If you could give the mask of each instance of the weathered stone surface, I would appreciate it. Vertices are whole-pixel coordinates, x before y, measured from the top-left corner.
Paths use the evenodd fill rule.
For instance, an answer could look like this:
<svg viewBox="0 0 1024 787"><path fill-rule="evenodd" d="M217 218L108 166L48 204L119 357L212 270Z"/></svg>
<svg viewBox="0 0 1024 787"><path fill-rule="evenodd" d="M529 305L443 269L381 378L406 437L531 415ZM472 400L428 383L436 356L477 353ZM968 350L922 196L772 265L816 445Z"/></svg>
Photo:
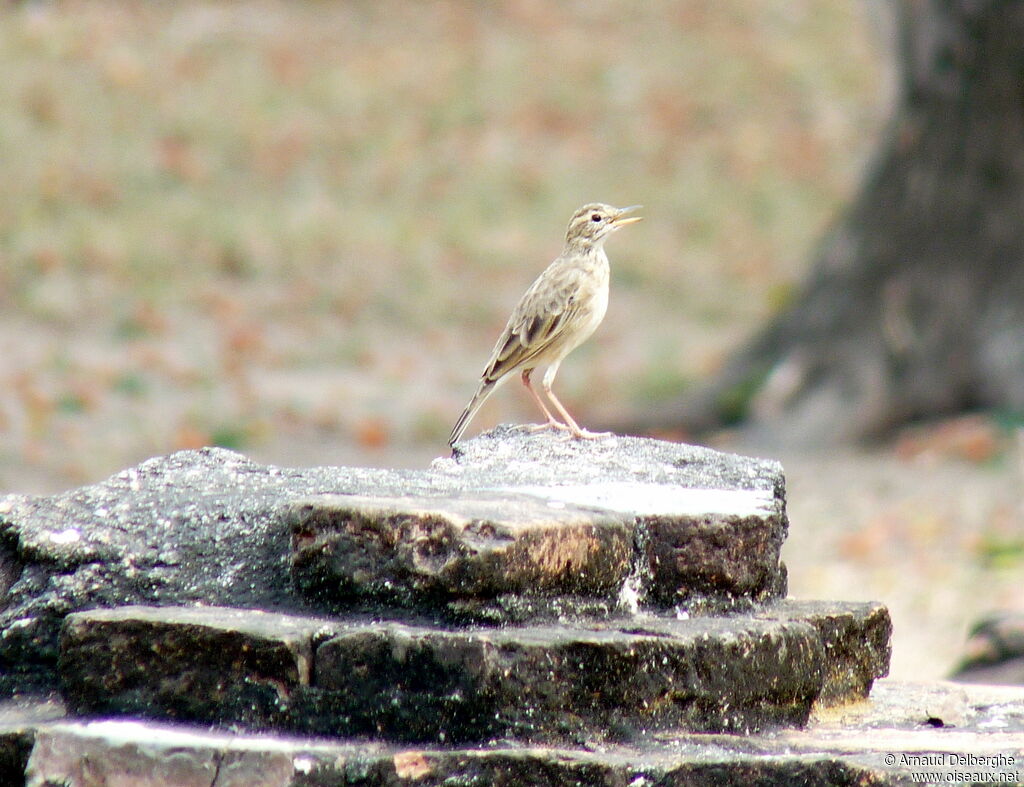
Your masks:
<svg viewBox="0 0 1024 787"><path fill-rule="evenodd" d="M796 754L815 755L823 751L843 751L845 760L876 772L899 775L904 784L1001 783L1024 784L1024 688L956 684L942 681L914 683L884 680L875 684L869 701L818 709L806 730L778 730L771 733L772 742ZM936 717L936 708L955 709L955 724Z"/></svg>
<svg viewBox="0 0 1024 787"><path fill-rule="evenodd" d="M506 550L482 548L483 557L472 557L472 538L456 564L464 567L488 564L487 554L510 556L492 576L465 568L482 598L451 598L445 603L454 615L497 622L574 611L609 611L619 600L611 591L622 570L622 540L613 522L623 523L633 540L628 600L701 606L705 596L728 607L732 600L768 599L784 592L784 571L777 557L786 531L783 476L778 463L736 457L697 447L624 437L584 442L549 433L529 434L505 427L464 444L452 459L441 459L422 472L342 468L284 469L259 465L221 448L189 451L150 460L100 483L49 497L8 496L0 499L0 694L54 684L60 624L70 611L135 604L170 605L202 604L311 613L333 609L352 593L353 583L325 573L331 562L306 553L298 561L299 594L292 579L290 517L298 501L325 494L413 500L418 511L426 499L458 513L459 501L506 495L524 510L546 511L550 522L591 517L602 549L595 553L567 553L568 542L548 539ZM675 549L649 554L639 522L676 521L668 531ZM408 581L408 587L443 591L460 571L443 567ZM586 578L556 568L562 558L589 571ZM533 594L497 593L502 587L527 587L535 579ZM379 600L382 583L357 583ZM687 569L683 543L700 559ZM733 527L746 552L739 554L729 536ZM517 516L511 509L490 518L501 523Z"/></svg>
<svg viewBox="0 0 1024 787"><path fill-rule="evenodd" d="M227 606L299 609L304 606L294 592L288 574L289 537L277 514L283 501L321 491L364 491L389 473L358 470L321 469L297 471L260 466L231 451L207 449L152 459L96 485L49 497L9 496L0 500L0 559L6 581L0 605L0 692L11 693L33 684L53 684L59 632L64 616L74 610L130 604L183 604L214 603Z"/></svg>
<svg viewBox="0 0 1024 787"><path fill-rule="evenodd" d="M151 715L156 707L165 718L272 725L285 723L296 691L311 684L315 643L335 633L332 625L322 620L223 607L165 608L138 606L69 614L63 626L59 667L68 706L76 710Z"/></svg>
<svg viewBox="0 0 1024 787"><path fill-rule="evenodd" d="M789 600L757 609L753 614L760 619L807 622L816 628L825 651L823 686L818 701L820 705L830 705L866 697L870 691L874 680L888 674L891 655L892 624L887 607L877 603Z"/></svg>
<svg viewBox="0 0 1024 787"><path fill-rule="evenodd" d="M595 740L629 738L660 727L742 731L780 724L803 724L819 696L832 703L864 695L874 678L884 674L888 662L874 662L874 672L862 674L866 662L856 648L886 614L875 605L781 603L766 612L725 617L680 619L664 615L621 616L582 623L448 629L383 621L334 621L219 608L123 608L70 614L63 630L60 666L68 704L76 713L110 713L243 724L251 728L281 728L331 735L370 735L399 740L468 741L502 736L533 740Z"/></svg>
<svg viewBox="0 0 1024 787"><path fill-rule="evenodd" d="M35 737L32 731L17 730L8 732L0 733L0 784L9 785L15 785L23 783L24 775L29 757L34 744Z"/></svg>
<svg viewBox="0 0 1024 787"><path fill-rule="evenodd" d="M0 702L0 785L20 785L24 783L24 776L27 763L35 742L37 728L62 718L65 714L64 705L56 696L21 696Z"/></svg>
<svg viewBox="0 0 1024 787"><path fill-rule="evenodd" d="M599 602L607 611L624 602L681 605L692 611L722 611L785 596L785 573L778 556L787 531L781 469L776 463L742 459L733 460L707 450L642 440L644 463L634 463L621 448L633 438L614 438L593 442L581 454L578 441L552 440L539 445L529 440L511 440L491 433L471 442L452 460L437 460L432 467L459 481L459 493L440 496L361 499L327 495L293 504L288 515L294 534L293 570L297 585L316 604L344 608L371 601L393 606L434 606L452 617L506 622L548 613L549 617Z"/></svg>
<svg viewBox="0 0 1024 787"><path fill-rule="evenodd" d="M43 787L60 784L69 787L92 787L98 785L134 785L141 787L279 787L317 783L305 778L316 768L332 762L334 756L352 749L205 732L201 730L125 722L94 722L51 725L38 731L25 777L25 784Z"/></svg>
<svg viewBox="0 0 1024 787"><path fill-rule="evenodd" d="M324 643L317 651L315 683L336 706L338 715L354 724L346 733L380 733L392 739L460 741L499 736L527 740L630 738L648 730L676 727L700 731L717 730L747 731L773 725L805 723L821 685L823 651L815 632L806 624L756 621L745 618L661 619L613 624L551 625L445 632L395 624L354 629Z"/></svg>
<svg viewBox="0 0 1024 787"><path fill-rule="evenodd" d="M650 599L663 605L682 605L693 611L712 611L721 604L722 599L743 599L763 601L784 597L786 593L786 576L777 556L785 536L785 527L781 521L758 514L747 516L708 515L692 517L668 516L644 517L637 522L643 545L642 558L649 576L648 595Z"/></svg>
<svg viewBox="0 0 1024 787"><path fill-rule="evenodd" d="M620 516L632 531L634 547L633 591L640 602L683 606L694 611L727 609L736 601L761 601L785 596L785 571L778 557L787 532L784 475L778 462L731 456L699 447L621 437L593 441L555 440L548 442L509 439L510 431L498 429L461 445L453 460L436 460L434 469L444 469L470 488L534 496L551 508L560 507Z"/></svg>
<svg viewBox="0 0 1024 787"><path fill-rule="evenodd" d="M130 721L60 722L11 718L0 706L0 740L11 726L28 731L33 744L26 779L28 787L115 785L245 785L251 787L432 787L442 785L591 785L603 787L681 787L685 785L869 785L883 787L921 783L979 782L1000 776L998 783L1024 783L1024 689L945 684L909 684L881 680L870 700L816 713L805 730L777 730L753 735L709 735L664 731L626 745L609 745L589 751L578 748L493 745L474 748L422 748L363 741L329 741L210 731L206 728ZM947 694L956 694L966 707L963 725L936 728L927 723L927 708L942 703ZM916 766L922 756L942 761L940 766ZM938 776L931 780L912 777L924 771ZM969 765L970 758L987 758L985 765Z"/></svg>
<svg viewBox="0 0 1024 787"><path fill-rule="evenodd" d="M371 600L391 606L446 610L452 617L486 617L485 608L498 618L507 617L498 606L501 596L582 597L595 596L609 600L606 609L613 609L633 563L633 527L621 518L598 511L558 510L531 496L466 493L454 499L329 496L298 503L289 511L293 529L293 571L298 586L308 598L345 607Z"/></svg>

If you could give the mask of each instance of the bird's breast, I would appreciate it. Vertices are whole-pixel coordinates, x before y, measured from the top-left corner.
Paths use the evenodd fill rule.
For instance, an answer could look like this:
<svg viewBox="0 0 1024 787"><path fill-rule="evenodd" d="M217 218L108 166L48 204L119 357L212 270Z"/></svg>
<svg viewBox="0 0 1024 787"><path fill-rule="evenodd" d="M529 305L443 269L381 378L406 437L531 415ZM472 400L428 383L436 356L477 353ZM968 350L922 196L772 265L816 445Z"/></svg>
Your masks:
<svg viewBox="0 0 1024 787"><path fill-rule="evenodd" d="M608 305L609 291L609 264L603 254L592 262L587 276L582 277L577 295L579 306L578 324L572 345L574 347L579 345L593 333L605 317Z"/></svg>

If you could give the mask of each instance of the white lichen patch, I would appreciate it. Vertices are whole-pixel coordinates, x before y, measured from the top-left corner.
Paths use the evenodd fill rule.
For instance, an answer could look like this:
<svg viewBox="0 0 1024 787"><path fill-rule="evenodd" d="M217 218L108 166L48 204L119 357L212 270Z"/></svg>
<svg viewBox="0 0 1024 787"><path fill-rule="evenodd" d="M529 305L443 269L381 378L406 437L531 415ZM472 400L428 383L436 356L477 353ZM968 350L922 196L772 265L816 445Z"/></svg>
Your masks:
<svg viewBox="0 0 1024 787"><path fill-rule="evenodd" d="M50 542L56 544L66 544L78 542L81 538L81 532L75 529L68 529L58 532L48 532L47 537Z"/></svg>
<svg viewBox="0 0 1024 787"><path fill-rule="evenodd" d="M641 593L641 581L639 577L631 574L622 584L617 601L620 609L631 615L637 615L640 609Z"/></svg>

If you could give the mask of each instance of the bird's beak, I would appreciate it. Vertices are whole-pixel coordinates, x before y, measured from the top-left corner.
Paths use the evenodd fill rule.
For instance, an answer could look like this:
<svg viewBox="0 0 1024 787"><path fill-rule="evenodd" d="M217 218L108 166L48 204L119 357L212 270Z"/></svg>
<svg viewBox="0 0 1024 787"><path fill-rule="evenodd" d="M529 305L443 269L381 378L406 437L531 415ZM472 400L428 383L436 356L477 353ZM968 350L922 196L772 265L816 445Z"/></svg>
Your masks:
<svg viewBox="0 0 1024 787"><path fill-rule="evenodd" d="M616 228L641 221L643 217L635 216L628 216L625 215L641 208L642 208L642 205L635 205L621 209L612 222Z"/></svg>

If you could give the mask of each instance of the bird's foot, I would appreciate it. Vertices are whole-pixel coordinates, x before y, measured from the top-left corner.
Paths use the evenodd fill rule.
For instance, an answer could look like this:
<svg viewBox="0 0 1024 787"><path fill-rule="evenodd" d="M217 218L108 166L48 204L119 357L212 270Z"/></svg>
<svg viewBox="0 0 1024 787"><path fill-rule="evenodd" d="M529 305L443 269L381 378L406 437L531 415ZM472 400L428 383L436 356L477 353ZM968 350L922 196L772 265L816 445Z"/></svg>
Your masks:
<svg viewBox="0 0 1024 787"><path fill-rule="evenodd" d="M561 431L571 431L571 427L557 421L552 420L542 424L533 424L525 426L526 432L533 433L554 429Z"/></svg>
<svg viewBox="0 0 1024 787"><path fill-rule="evenodd" d="M589 440L600 439L613 436L614 432L593 432L580 428L581 429L572 430L573 436L578 439L585 439Z"/></svg>

